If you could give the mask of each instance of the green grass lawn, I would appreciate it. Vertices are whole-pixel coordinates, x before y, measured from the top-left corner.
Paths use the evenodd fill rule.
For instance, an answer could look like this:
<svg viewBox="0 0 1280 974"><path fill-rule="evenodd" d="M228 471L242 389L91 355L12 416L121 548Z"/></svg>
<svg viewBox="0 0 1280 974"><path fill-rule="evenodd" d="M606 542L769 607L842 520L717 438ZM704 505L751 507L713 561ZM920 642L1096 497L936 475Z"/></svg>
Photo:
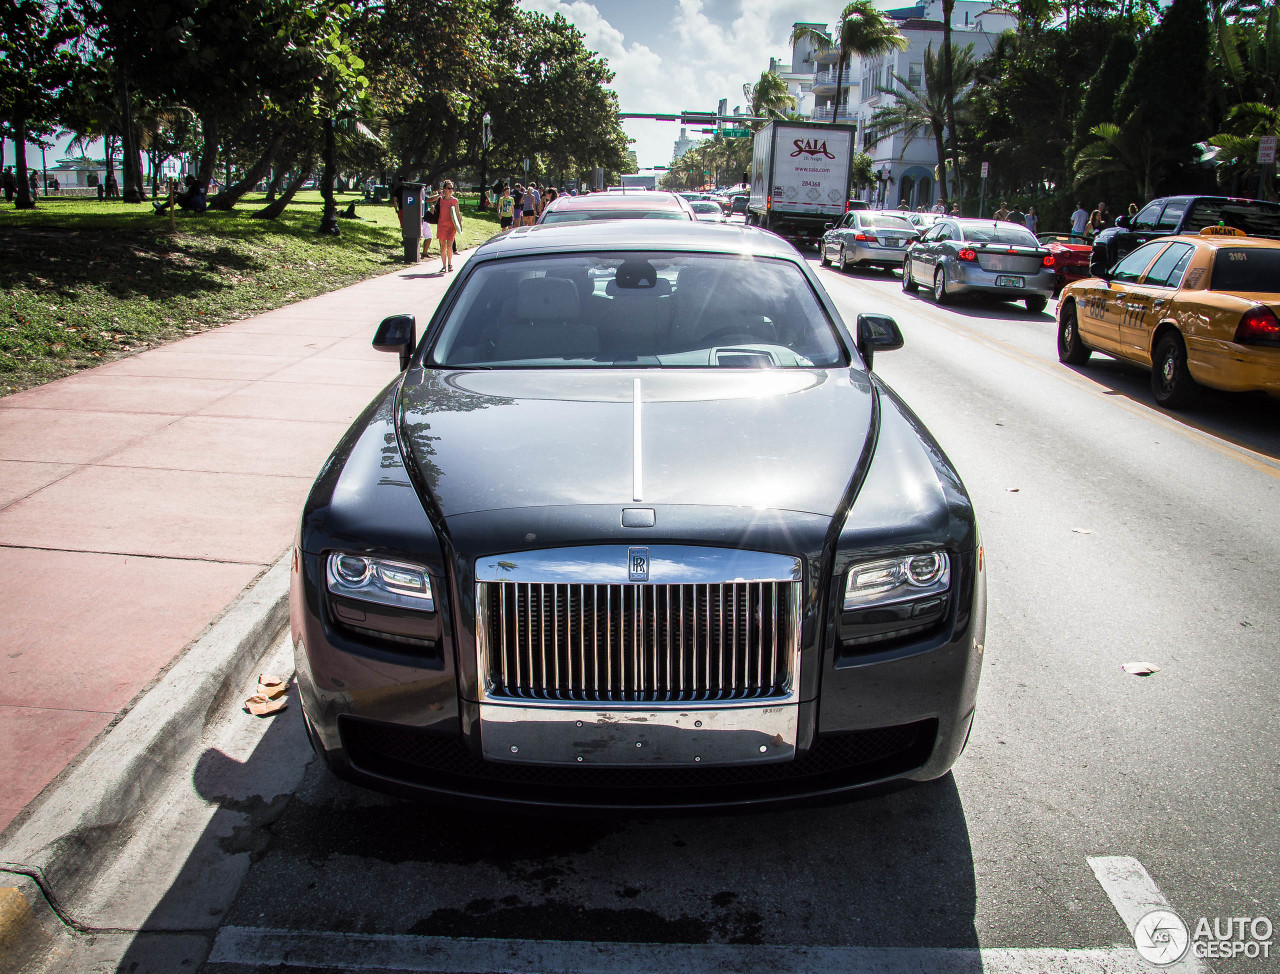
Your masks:
<svg viewBox="0 0 1280 974"><path fill-rule="evenodd" d="M20 211L0 203L0 396L139 351L394 270L402 264L403 252L397 216L391 204L364 203L362 194L338 194L340 212L354 199L361 220L340 220L340 238L317 235L322 205L318 190L300 194L277 220L258 220L249 215L265 204L262 195L245 196L234 212L178 213L171 233L167 216L156 216L151 205L53 197L40 201L36 211ZM464 227L459 236L460 250L474 247L497 231L497 216L477 211L475 196L463 198Z"/></svg>

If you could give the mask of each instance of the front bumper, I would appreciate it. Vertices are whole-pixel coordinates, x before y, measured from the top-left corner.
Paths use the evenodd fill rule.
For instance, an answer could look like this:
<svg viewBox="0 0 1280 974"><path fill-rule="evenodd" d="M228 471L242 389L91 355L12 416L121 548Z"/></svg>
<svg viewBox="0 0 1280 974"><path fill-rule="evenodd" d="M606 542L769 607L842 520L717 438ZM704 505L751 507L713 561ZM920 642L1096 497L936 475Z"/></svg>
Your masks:
<svg viewBox="0 0 1280 974"><path fill-rule="evenodd" d="M985 636L985 583L976 552L957 555L952 609L943 627L920 638L870 654L840 650L840 613L813 627L804 665L820 668L819 695L782 706L700 708L691 702L677 708L584 706L512 708L507 720L495 720L492 706L461 694L458 670L474 650L465 620L451 619L443 602L438 651L414 655L355 647L330 620L316 579L320 556L303 554L291 582L291 622L301 700L310 738L335 774L375 790L438 800L568 808L658 809L751 806L836 795L896 780L921 781L944 775L963 750L972 720ZM537 761L521 760L512 749L533 748ZM630 747L645 756L634 761L621 756Z"/></svg>

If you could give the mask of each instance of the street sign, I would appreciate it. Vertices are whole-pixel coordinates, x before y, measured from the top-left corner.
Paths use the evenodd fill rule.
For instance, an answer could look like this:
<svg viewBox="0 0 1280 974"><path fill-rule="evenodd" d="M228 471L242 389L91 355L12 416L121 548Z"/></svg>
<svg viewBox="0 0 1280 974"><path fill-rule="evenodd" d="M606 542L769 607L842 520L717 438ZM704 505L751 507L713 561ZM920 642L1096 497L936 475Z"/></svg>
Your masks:
<svg viewBox="0 0 1280 974"><path fill-rule="evenodd" d="M981 163L980 174L982 178L986 178L989 173L989 162L985 161Z"/></svg>
<svg viewBox="0 0 1280 974"><path fill-rule="evenodd" d="M750 135L750 130L746 128L722 128L720 131L721 136L727 138L735 138L746 137Z"/></svg>
<svg viewBox="0 0 1280 974"><path fill-rule="evenodd" d="M1277 140L1277 136L1262 136L1259 142L1259 146L1257 158L1257 163L1267 163L1274 164L1276 160Z"/></svg>

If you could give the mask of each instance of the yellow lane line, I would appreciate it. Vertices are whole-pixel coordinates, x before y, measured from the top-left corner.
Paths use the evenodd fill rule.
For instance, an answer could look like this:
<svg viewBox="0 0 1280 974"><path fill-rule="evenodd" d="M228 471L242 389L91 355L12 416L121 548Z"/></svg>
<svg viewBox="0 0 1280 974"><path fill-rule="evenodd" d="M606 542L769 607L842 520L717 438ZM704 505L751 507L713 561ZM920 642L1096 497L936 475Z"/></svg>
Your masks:
<svg viewBox="0 0 1280 974"><path fill-rule="evenodd" d="M1192 442L1205 445L1221 455L1238 461L1275 479L1280 480L1280 462L1231 439L1223 434L1209 431L1189 421L1177 421L1134 402L1122 394L1109 394L1101 390L1098 383L1064 367L1054 367L1021 348L1001 339L989 336L957 322L934 307L920 300L893 293L886 295L874 290L874 297L919 316L957 335L977 342L997 352L1003 352L1043 374L1088 393L1094 397L1120 407L1137 417L1145 419ZM836 271L824 272L862 295L866 293L856 287L857 282L845 278Z"/></svg>

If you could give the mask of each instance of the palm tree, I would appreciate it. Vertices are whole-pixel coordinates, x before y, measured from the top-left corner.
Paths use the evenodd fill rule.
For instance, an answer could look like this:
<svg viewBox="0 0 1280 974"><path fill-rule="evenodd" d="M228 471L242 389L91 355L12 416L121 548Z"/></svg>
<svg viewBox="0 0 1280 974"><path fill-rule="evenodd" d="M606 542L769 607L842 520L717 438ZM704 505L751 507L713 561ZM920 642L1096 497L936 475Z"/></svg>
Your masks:
<svg viewBox="0 0 1280 974"><path fill-rule="evenodd" d="M958 177L959 163L956 142L955 114L954 107L956 84L952 55L951 24L955 0L942 0L943 14L943 80L945 115L947 130L950 140L954 176ZM943 200L947 200L945 166L941 178L943 185Z"/></svg>
<svg viewBox="0 0 1280 974"><path fill-rule="evenodd" d="M1256 163L1261 137L1266 135L1280 136L1280 108L1264 102L1249 102L1232 106L1225 121L1225 131L1209 138L1208 143L1218 148L1218 178L1221 183L1229 177L1242 175L1261 170L1262 180L1260 193L1269 199L1275 199L1274 180L1275 166Z"/></svg>
<svg viewBox="0 0 1280 974"><path fill-rule="evenodd" d="M1090 133L1097 140L1083 147L1076 159L1074 183L1077 187L1091 178L1112 173L1127 175L1134 180L1135 189L1143 198L1150 199L1155 195L1154 188L1158 174L1165 164L1174 160L1168 151L1160 149L1150 129L1142 124L1142 107L1138 106L1122 125L1103 123L1091 128Z"/></svg>
<svg viewBox="0 0 1280 974"><path fill-rule="evenodd" d="M796 107L796 100L790 93L785 82L774 72L765 70L755 84L743 84L744 96L750 104L750 111L753 116L780 119L785 118L788 110Z"/></svg>
<svg viewBox="0 0 1280 974"><path fill-rule="evenodd" d="M836 44L839 50L836 90L832 122L837 122L845 65L855 57L876 57L894 50L905 51L910 44L890 19L873 5L872 0L854 0L843 9L837 28ZM834 43L824 32L814 27L799 25L794 29L791 40L793 44L806 39L820 50L828 50Z"/></svg>
<svg viewBox="0 0 1280 974"><path fill-rule="evenodd" d="M945 57L940 60L930 44L924 53L922 82L913 83L894 72L892 76L896 86L876 88L879 92L895 96L894 103L876 110L870 122L881 136L904 134L903 153L924 127L929 129L933 136L937 158L937 176L942 202L949 202L946 173L948 167L943 134L948 130L948 110L955 114L954 102L948 106L945 87ZM955 51L951 59L953 75L962 89L968 89L976 79L978 67L971 44ZM966 94L966 90L961 95L961 108Z"/></svg>

